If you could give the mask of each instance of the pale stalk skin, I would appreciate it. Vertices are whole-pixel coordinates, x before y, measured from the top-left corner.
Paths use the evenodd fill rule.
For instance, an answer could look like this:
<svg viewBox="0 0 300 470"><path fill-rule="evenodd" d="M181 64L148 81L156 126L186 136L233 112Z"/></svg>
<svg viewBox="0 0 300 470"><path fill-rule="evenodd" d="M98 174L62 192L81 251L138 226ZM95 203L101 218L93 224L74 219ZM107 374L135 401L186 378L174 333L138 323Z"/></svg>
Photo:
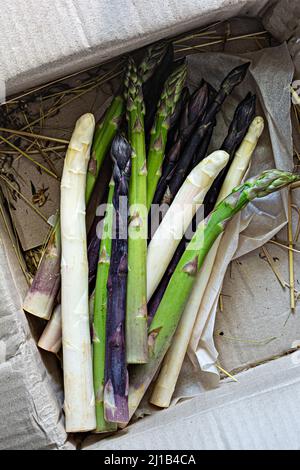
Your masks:
<svg viewBox="0 0 300 470"><path fill-rule="evenodd" d="M58 220L55 226L53 234L48 243L45 253L42 258L35 277L26 297L23 306L24 310L34 315L47 320L51 317L60 286L60 260L61 256L60 235L60 221ZM90 160L87 174L86 191L86 199L87 205L90 200L101 166L111 143L116 133L124 111L124 99L120 96L115 96L104 117L104 120L96 128L92 150L92 157Z"/></svg>
<svg viewBox="0 0 300 470"><path fill-rule="evenodd" d="M113 213L113 208L112 201L115 187L113 178L110 183L110 187L107 204L106 212L104 221L98 266L95 293L93 328L93 365L94 385L96 409L96 422L97 424L95 432L98 433L113 431L117 429L117 424L106 422L104 415L104 393L105 371L106 326L107 304L107 284L109 272L112 241Z"/></svg>
<svg viewBox="0 0 300 470"><path fill-rule="evenodd" d="M147 266L147 300L149 301L154 293L171 261L174 254L195 213L203 201L214 180L222 169L225 167L229 159L229 155L223 151L216 151L206 158L195 167L186 179L154 235L148 247Z"/></svg>
<svg viewBox="0 0 300 470"><path fill-rule="evenodd" d="M77 121L66 156L61 184L61 204L60 208L62 253L61 262L61 300L62 318L64 385L65 397L64 409L66 417L66 432L84 432L94 430L96 426L94 389L93 384L92 357L89 316L87 247L85 218L86 214L85 196L87 171L95 124L94 115L86 114Z"/></svg>
<svg viewBox="0 0 300 470"><path fill-rule="evenodd" d="M293 183L300 180L300 176L277 170L269 170L256 177L252 178L233 190L231 194L217 206L215 210L199 225L197 231L178 264L159 307L149 329L148 343L149 347L149 360L147 364L135 367L131 372L131 381L129 393L129 403L130 417L134 413L144 394L154 377L170 345L194 284L197 274L202 267L204 259L215 241L224 230L228 222L251 201L256 198L264 197Z"/></svg>
<svg viewBox="0 0 300 470"><path fill-rule="evenodd" d="M146 362L148 357L147 336L146 268L148 224L148 216L146 207L147 201L147 169L144 124L145 109L143 99L141 80L137 73L134 63L130 61L128 77L128 97L127 110L128 116L129 138L132 149L132 166L129 195L130 217L128 229L128 271L126 325L126 355L128 364L141 364Z"/></svg>
<svg viewBox="0 0 300 470"><path fill-rule="evenodd" d="M151 397L151 403L160 407L169 407L176 385L192 333L195 322L207 284L209 280L218 250L222 235L220 235L210 250L198 275L188 301L169 349L164 359L162 367ZM246 172L253 154L264 128L264 120L260 117L256 117L253 121L241 145L236 153L220 192L217 204L230 194L234 187L240 184Z"/></svg>

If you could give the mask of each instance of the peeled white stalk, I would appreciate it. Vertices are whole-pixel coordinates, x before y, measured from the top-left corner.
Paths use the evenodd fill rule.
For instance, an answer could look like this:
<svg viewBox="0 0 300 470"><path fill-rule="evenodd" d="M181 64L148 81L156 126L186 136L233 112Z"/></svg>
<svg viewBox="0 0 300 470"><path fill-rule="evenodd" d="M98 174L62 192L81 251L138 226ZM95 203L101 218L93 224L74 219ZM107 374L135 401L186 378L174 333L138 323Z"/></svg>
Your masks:
<svg viewBox="0 0 300 470"><path fill-rule="evenodd" d="M180 321L170 348L165 357L161 371L156 383L150 400L152 404L164 408L169 407L190 340L197 317L201 311L201 302L208 282L210 277L222 236L222 234L217 240L207 255L201 270L198 275L190 297ZM221 189L216 205L231 193L232 189L240 184L246 172L253 154L264 128L264 121L262 117L256 117L251 124L247 133L241 145L237 151L234 158Z"/></svg>
<svg viewBox="0 0 300 470"><path fill-rule="evenodd" d="M229 159L229 155L224 151L220 150L213 153L198 164L191 172L183 184L149 244L147 258L147 300L149 301L159 284L181 240L198 208L202 203L215 178L226 165Z"/></svg>
<svg viewBox="0 0 300 470"><path fill-rule="evenodd" d="M66 432L84 432L93 430L96 426L92 363L91 342L89 320L88 280L88 268L85 218L86 214L85 196L87 171L95 125L94 115L90 114L85 114L77 121L66 156L61 184L61 240L62 248L61 271L61 297L64 379L66 427Z"/></svg>

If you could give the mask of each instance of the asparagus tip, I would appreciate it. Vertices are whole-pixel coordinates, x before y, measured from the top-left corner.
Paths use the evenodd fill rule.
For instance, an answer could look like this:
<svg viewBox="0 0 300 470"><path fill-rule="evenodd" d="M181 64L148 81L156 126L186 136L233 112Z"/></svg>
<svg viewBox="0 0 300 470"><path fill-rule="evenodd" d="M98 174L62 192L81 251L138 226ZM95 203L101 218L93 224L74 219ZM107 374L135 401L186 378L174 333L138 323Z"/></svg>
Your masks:
<svg viewBox="0 0 300 470"><path fill-rule="evenodd" d="M246 63L236 67L232 70L231 71L224 80L221 87L225 90L228 95L232 92L233 88L240 84L244 79L250 66L251 62Z"/></svg>

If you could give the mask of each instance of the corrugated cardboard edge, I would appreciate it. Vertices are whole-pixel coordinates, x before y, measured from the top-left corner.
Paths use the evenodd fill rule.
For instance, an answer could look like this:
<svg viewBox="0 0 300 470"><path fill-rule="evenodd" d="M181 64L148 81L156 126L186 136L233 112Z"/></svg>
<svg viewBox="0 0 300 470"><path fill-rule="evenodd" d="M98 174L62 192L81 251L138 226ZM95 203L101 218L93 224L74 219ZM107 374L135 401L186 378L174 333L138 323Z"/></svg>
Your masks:
<svg viewBox="0 0 300 470"><path fill-rule="evenodd" d="M300 395L300 351L241 373L236 376L239 382L235 383L226 379L218 389L204 392L201 396L184 402L164 411L159 412L136 423L116 436L99 441L94 437L87 438L83 443L82 450L139 450L146 449L150 451L159 449L178 450L271 450L280 449L293 450L300 449L300 402L294 398Z"/></svg>

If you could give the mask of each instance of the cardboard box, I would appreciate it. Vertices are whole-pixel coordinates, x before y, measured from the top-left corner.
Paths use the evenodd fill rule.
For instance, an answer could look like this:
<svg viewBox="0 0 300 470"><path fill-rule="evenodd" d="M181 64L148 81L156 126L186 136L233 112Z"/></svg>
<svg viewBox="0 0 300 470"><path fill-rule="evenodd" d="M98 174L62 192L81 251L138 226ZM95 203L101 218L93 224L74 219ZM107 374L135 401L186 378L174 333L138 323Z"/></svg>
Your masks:
<svg viewBox="0 0 300 470"><path fill-rule="evenodd" d="M217 318L216 333L226 332L216 340L222 365L229 371L237 371L238 383L223 379L219 388L207 390L196 380L187 396L182 395L182 402L163 412L157 412L109 439L87 437L81 444L82 449L248 449L300 449L299 427L300 409L296 395L300 391L299 370L299 354L295 352L300 331L300 323L296 314L286 330L282 310L288 303L288 292L280 292L273 273L256 251L235 262L237 271L234 283L228 271L224 286L232 294L239 292L235 300L225 299L225 316ZM16 0L10 3L2 2L3 27L0 32L1 56L0 72L5 83L6 95L20 92L89 67L162 38L179 34L215 21L246 14L263 17L267 29L281 42L295 35L299 10L298 1L226 0L203 1L191 0L160 2L105 1L91 1L87 9L85 0L65 1L41 2ZM0 294L0 449L76 449L64 431L60 367L55 358L38 351L35 341L44 325L39 321L23 314L22 303L27 286L12 244L13 235L8 236L7 219L2 211L0 219ZM282 274L287 277L286 257L280 248L274 248L273 257L279 257ZM185 382L192 374L187 364L178 386L178 395L187 388ZM297 67L300 52L296 41L290 41L291 52ZM252 316L253 294L258 308L260 296L263 307L260 315ZM300 273L300 265L297 261L296 276ZM12 19L17 33L12 35ZM258 278L253 274L257 269L261 273ZM266 303L270 298L276 298L275 302ZM268 343L271 336L278 338ZM273 321L271 333L268 325Z"/></svg>

